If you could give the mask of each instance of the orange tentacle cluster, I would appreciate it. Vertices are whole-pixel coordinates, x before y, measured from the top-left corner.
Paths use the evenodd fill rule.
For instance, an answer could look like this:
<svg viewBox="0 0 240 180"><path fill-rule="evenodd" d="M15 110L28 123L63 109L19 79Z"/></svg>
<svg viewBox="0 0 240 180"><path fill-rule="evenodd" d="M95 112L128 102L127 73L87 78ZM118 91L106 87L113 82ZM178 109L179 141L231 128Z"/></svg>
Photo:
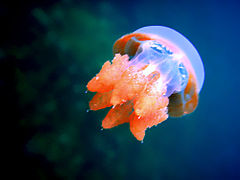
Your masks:
<svg viewBox="0 0 240 180"><path fill-rule="evenodd" d="M89 91L98 92L89 103L91 110L96 110L108 107L113 106L101 124L103 128L111 128L120 124L128 122L130 123L130 129L134 136L140 141L144 139L146 129L151 127L160 123L168 118L167 107L169 102L168 98L163 95L166 93L166 88L161 81L160 75L158 71L151 67L151 64L147 65L131 65L127 55L121 56L120 54L116 54L111 64L109 61L104 64L100 72L88 83L87 87ZM148 71L150 67L152 71Z"/></svg>

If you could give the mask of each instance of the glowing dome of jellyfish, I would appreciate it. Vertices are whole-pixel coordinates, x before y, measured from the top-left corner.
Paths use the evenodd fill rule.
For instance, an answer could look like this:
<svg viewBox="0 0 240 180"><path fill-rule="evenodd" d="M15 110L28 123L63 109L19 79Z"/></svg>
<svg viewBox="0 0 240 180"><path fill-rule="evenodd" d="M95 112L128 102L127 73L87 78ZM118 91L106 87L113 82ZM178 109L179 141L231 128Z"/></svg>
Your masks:
<svg viewBox="0 0 240 180"><path fill-rule="evenodd" d="M197 51L194 47L186 38L176 31L166 27L160 26L148 26L137 30L132 33L123 36L114 43L113 50L115 56L112 62L106 61L100 71L87 85L88 90L97 93L89 103L90 110L97 110L112 106L112 108L102 122L102 127L106 129L114 127L124 123L129 123L131 132L138 140L142 141L145 135L146 129L157 125L167 119L169 115L175 117L181 116L191 113L196 109L198 102L198 95L204 82L204 71L201 59Z"/></svg>
<svg viewBox="0 0 240 180"><path fill-rule="evenodd" d="M156 35L159 37L164 39L172 43L178 47L187 57L187 60L190 60L190 62L195 73L197 80L197 90L199 93L203 85L205 73L204 74L204 69L202 61L200 56L198 52L191 42L188 39L178 32L170 28L162 26L148 26L139 29L133 32L134 33L140 33Z"/></svg>

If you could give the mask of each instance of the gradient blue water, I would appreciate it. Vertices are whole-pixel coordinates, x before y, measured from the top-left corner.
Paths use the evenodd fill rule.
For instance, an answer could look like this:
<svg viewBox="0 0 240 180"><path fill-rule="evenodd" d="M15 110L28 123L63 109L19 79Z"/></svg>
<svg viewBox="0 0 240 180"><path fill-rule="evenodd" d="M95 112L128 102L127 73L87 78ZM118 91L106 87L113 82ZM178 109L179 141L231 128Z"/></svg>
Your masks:
<svg viewBox="0 0 240 180"><path fill-rule="evenodd" d="M57 2L53 1L47 8L42 4L32 8L26 4L26 12L15 15L13 10L12 20L19 15L30 17L24 24L20 21L9 21L12 25L19 22L6 43L8 47L2 54L10 54L8 61L0 61L8 67L17 66L5 73L15 72L13 85L16 81L16 95L19 101L17 109L20 118L16 120L19 128L18 133L10 142L17 146L16 137L20 136L21 152L18 148L12 156L17 156L24 152L24 157L19 161L15 160L11 162L20 169L22 174L31 173L44 178L50 171L54 176L66 179L200 179L240 179L240 143L239 139L240 135L239 104L240 96L238 92L240 88L239 75L240 57L239 53L240 31L240 5L238 1L231 0L227 1L208 0L196 1L179 1L175 0L151 1L82 1L66 0ZM88 108L88 102L93 94L85 93L87 83L99 70L104 62L112 58L112 44L121 36L142 27L151 25L160 25L172 28L180 32L194 44L202 58L205 70L205 81L200 95L198 108L192 114L179 118L171 118L156 127L147 130L143 144L137 141L130 132L127 124L108 130L101 131L101 121L108 111L92 112L85 112ZM12 101L15 96L10 96L8 103ZM27 36L32 32L35 36Z"/></svg>

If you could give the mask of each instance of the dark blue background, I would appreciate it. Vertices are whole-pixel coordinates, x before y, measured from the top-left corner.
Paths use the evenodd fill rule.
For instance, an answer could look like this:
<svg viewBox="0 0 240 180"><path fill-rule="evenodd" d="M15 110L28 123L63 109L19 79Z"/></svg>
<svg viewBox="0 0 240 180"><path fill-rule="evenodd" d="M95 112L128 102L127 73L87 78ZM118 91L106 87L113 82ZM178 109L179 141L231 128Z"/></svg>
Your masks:
<svg viewBox="0 0 240 180"><path fill-rule="evenodd" d="M8 152L10 153L7 167L13 172L20 177L36 179L240 179L240 155L240 138L239 98L239 80L240 4L236 1L217 1L212 0L194 1L133 1L127 2L121 1L90 1L82 2L71 0L61 0L63 1L5 2L0 7L2 27L0 54L1 101L3 108L2 121L7 123L5 127L10 130L6 134ZM201 93L198 107L194 113L180 118L171 118L159 125L147 131L143 144L137 142L130 132L127 124L108 130L101 131L101 121L108 111L92 112L85 112L88 108L88 102L93 94L89 93L85 94L85 85L100 69L104 62L112 58L112 45L116 39L125 34L147 25L161 25L171 27L184 35L194 44L202 58L205 69L205 80Z"/></svg>

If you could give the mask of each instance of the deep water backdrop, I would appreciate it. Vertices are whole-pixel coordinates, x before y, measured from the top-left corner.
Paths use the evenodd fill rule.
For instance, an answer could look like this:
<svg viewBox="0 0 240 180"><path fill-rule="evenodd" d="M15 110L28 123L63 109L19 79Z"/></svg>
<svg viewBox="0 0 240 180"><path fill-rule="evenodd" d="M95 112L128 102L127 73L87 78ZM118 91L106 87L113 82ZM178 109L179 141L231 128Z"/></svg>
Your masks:
<svg viewBox="0 0 240 180"><path fill-rule="evenodd" d="M8 168L6 180L15 174L21 179L127 179L201 180L224 179L240 179L240 128L239 105L240 95L238 91L240 87L240 52L239 48L240 36L240 5L238 1L229 0L223 1L212 0L190 1L165 0L159 1L110 1L106 0L98 1L57 0L13 1L4 0L0 4L0 20L1 24L0 45L0 93L2 132L2 138L1 149L6 150L4 167ZM156 127L147 130L143 144L137 141L130 132L128 123L109 130L101 130L101 122L108 110L88 112L88 102L94 93L85 93L87 82L98 72L105 61L113 58L112 47L115 40L125 34L147 25L161 25L171 27L184 35L194 44L202 58L205 68L205 82L201 92L199 105L195 112L181 118L171 118Z"/></svg>

